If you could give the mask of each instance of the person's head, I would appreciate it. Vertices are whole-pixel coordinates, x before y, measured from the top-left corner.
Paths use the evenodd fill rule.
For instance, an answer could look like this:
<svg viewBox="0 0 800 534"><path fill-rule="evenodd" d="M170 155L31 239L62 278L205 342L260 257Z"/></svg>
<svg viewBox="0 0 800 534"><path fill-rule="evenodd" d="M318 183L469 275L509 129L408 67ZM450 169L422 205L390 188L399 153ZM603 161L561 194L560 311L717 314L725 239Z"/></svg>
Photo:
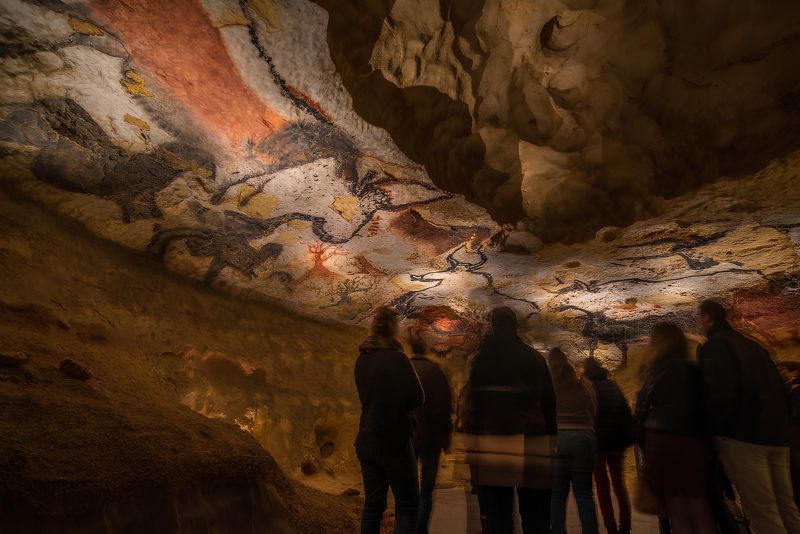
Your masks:
<svg viewBox="0 0 800 534"><path fill-rule="evenodd" d="M595 357L588 357L583 361L584 375L587 378L591 380L602 380L608 377L608 372Z"/></svg>
<svg viewBox="0 0 800 534"><path fill-rule="evenodd" d="M699 306L698 312L700 324L706 334L707 334L716 326L720 326L726 322L726 312L723 306L717 302L712 300L704 300Z"/></svg>
<svg viewBox="0 0 800 534"><path fill-rule="evenodd" d="M412 351L412 354L420 356L427 354L429 350L428 344L423 340L421 336L417 335L412 335L410 339L410 343Z"/></svg>
<svg viewBox="0 0 800 534"><path fill-rule="evenodd" d="M392 338L396 336L398 330L399 320L399 314L394 308L387 306L382 306L377 308L374 314L370 329L370 335L380 337Z"/></svg>
<svg viewBox="0 0 800 534"><path fill-rule="evenodd" d="M553 348L548 355L548 363L551 375L553 379L554 383L562 383L566 381L572 381L577 380L577 375L566 354L560 348Z"/></svg>
<svg viewBox="0 0 800 534"><path fill-rule="evenodd" d="M688 359L689 351L688 342L682 330L676 324L668 322L663 322L655 325L652 329L650 343L655 352L656 356L660 358Z"/></svg>
<svg viewBox="0 0 800 534"><path fill-rule="evenodd" d="M510 307L499 307L492 310L490 314L490 319L492 332L497 333L502 333L506 334L516 332L518 325L518 320L515 312Z"/></svg>

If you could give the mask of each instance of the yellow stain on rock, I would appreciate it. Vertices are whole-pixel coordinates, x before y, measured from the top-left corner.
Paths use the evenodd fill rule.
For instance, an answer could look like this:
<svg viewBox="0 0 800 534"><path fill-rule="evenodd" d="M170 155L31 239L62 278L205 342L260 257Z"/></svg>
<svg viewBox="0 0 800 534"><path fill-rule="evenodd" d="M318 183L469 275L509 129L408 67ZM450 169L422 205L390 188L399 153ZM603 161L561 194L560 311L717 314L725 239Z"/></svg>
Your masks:
<svg viewBox="0 0 800 534"><path fill-rule="evenodd" d="M155 153L156 158L160 161L176 170L183 171L189 171L198 176L205 178L211 178L213 174L212 170L203 167L193 160L188 161L175 154L174 153L162 148L158 148Z"/></svg>
<svg viewBox="0 0 800 534"><path fill-rule="evenodd" d="M224 6L217 15L213 21L213 25L218 28L229 26L243 26L248 24L248 21L244 14L239 10L235 10L227 6Z"/></svg>
<svg viewBox="0 0 800 534"><path fill-rule="evenodd" d="M330 207L332 209L338 213L343 218L351 223L353 219L358 212L358 204L359 200L358 197L352 196L340 196L335 198Z"/></svg>
<svg viewBox="0 0 800 534"><path fill-rule="evenodd" d="M147 88L143 77L137 72L133 70L129 70L125 72L126 79L121 79L120 82L125 89L132 95L136 96L137 95L141 96L152 97L153 95Z"/></svg>
<svg viewBox="0 0 800 534"><path fill-rule="evenodd" d="M268 27L276 29L279 27L279 20L278 9L275 0L252 0L249 4L253 7L258 14L266 23Z"/></svg>
<svg viewBox="0 0 800 534"><path fill-rule="evenodd" d="M150 130L150 125L145 121L135 116L126 113L123 118L124 122L125 122L134 126L145 132Z"/></svg>
<svg viewBox="0 0 800 534"><path fill-rule="evenodd" d="M104 31L93 23L72 17L69 16L68 23L75 32L90 36L104 36Z"/></svg>
<svg viewBox="0 0 800 534"><path fill-rule="evenodd" d="M263 218L269 217L278 204L278 199L274 196L262 193L256 193L256 188L248 184L246 184L238 189L237 198L241 211L254 217ZM246 200L247 201L243 206L242 202Z"/></svg>

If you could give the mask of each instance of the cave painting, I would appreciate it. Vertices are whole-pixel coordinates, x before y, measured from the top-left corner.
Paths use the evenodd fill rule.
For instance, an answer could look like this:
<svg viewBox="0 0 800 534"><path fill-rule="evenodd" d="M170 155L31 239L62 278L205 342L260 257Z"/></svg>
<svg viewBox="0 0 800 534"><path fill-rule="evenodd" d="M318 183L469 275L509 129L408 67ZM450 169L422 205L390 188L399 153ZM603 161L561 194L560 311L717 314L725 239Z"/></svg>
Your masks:
<svg viewBox="0 0 800 534"><path fill-rule="evenodd" d="M795 330L774 325L780 321L748 315L748 301L765 299L781 309L797 291L800 232L800 193L775 185L799 180L800 156L793 153L738 182L720 182L661 205L659 214L626 228L609 228L582 244L545 246L525 230L532 222L501 227L481 208L434 185L423 166L406 158L387 132L359 118L330 54L328 16L317 4L303 0L273 5L268 17L246 0L111 1L95 0L86 7L12 0L7 19L38 34L21 31L3 59L4 82L18 97L1 103L0 148L15 185L75 217L101 236L160 257L167 267L221 289L233 288L324 320L363 324L376 304L396 305L411 327L428 331L435 350L444 355L465 355L476 349L486 310L498 305L512 306L525 321L531 336L572 345L580 353L624 363L629 344L641 337L655 320L669 318L689 327L695 300L709 296L732 296L742 309L742 320L771 339L797 337ZM498 139L514 149L523 164L558 170L545 149L483 131L488 156L498 155ZM541 33L547 53L558 53L560 19L551 19ZM8 73L23 66L33 73L30 87ZM385 37L374 44L376 53L395 50ZM563 226L562 213L549 213L545 218ZM387 75L387 66L376 58L375 68ZM570 234L568 227L553 228L552 234ZM536 95L527 94L517 96L530 104ZM452 165L465 163L451 153ZM485 190L499 192L500 181ZM32 19L50 21L36 28Z"/></svg>
<svg viewBox="0 0 800 534"><path fill-rule="evenodd" d="M122 2L111 0L98 0L91 3L92 9L107 20L114 32L118 34L130 54L130 60L146 72L189 112L198 125L231 144L238 146L248 140L257 143L282 127L287 120L265 103L244 83L226 50L222 38L199 0L178 0L167 2L152 0L133 0Z"/></svg>

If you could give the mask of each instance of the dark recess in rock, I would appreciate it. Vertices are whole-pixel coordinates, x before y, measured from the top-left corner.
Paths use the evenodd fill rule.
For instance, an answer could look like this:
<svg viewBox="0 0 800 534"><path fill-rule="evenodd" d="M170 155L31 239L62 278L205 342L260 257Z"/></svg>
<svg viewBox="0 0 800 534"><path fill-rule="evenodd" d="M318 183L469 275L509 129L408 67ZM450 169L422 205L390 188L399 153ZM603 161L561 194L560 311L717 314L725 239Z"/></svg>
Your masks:
<svg viewBox="0 0 800 534"><path fill-rule="evenodd" d="M59 369L62 373L71 378L84 381L89 379L92 375L91 371L79 363L71 359L63 359L59 365Z"/></svg>

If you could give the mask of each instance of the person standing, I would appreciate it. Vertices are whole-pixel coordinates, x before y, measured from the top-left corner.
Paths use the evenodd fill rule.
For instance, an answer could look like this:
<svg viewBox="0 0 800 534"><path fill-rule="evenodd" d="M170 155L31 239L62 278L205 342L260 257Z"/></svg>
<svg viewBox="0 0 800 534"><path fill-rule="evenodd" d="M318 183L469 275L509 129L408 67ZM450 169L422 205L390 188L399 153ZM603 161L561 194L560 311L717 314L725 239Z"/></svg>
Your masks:
<svg viewBox="0 0 800 534"><path fill-rule="evenodd" d="M413 421L412 412L424 402L424 394L416 373L400 342L396 338L398 327L398 313L390 307L381 307L375 311L368 338L360 345L360 353L355 364L355 380L361 405L361 415L355 446L361 467L365 494L361 525L361 534L379 534L381 521L387 505L387 495L390 487L395 499L396 534L412 534L416 532L419 514L419 492L417 464L411 441Z"/></svg>
<svg viewBox="0 0 800 534"><path fill-rule="evenodd" d="M631 502L625 482L623 469L625 449L632 445L634 437L634 425L632 412L626 398L617 384L596 358L591 357L584 360L584 375L592 384L597 402L597 414L595 425L598 455L594 473L594 478L597 491L599 508L608 534L631 534ZM612 485L619 511L619 525L616 521L611 494Z"/></svg>
<svg viewBox="0 0 800 534"><path fill-rule="evenodd" d="M703 434L701 410L702 402L702 378L698 369L689 358L688 342L679 327L671 323L659 323L653 329L650 342L656 356L647 371L644 383L637 397L635 416L644 430L644 454L648 480L654 492L664 500L671 530L675 534L705 534L717 532L708 498L711 451Z"/></svg>
<svg viewBox="0 0 800 534"><path fill-rule="evenodd" d="M800 508L800 362L792 361L786 361L778 364L778 368L789 392L790 402L790 472L793 488L795 503Z"/></svg>
<svg viewBox="0 0 800 534"><path fill-rule="evenodd" d="M414 415L417 425L413 433L412 441L417 459L421 465L421 499L420 514L417 531L418 534L427 534L432 510L434 489L442 450L449 450L452 430L452 395L450 386L444 373L438 365L426 357L428 349L422 338L416 337L411 339L412 354L411 362L420 380L425 396L425 402L415 410Z"/></svg>
<svg viewBox="0 0 800 534"><path fill-rule="evenodd" d="M502 307L491 311L491 330L484 338L472 364L466 387L466 432L475 445L467 450L473 481L476 485L482 514L486 516L487 531L494 534L513 533L513 497L516 489L524 534L547 534L550 529L550 510L552 475L552 451L556 429L555 397L548 367L543 357L519 337L517 317L513 309ZM499 464L498 459L511 462Z"/></svg>
<svg viewBox="0 0 800 534"><path fill-rule="evenodd" d="M574 494L583 534L597 534L599 531L592 484L592 478L597 456L597 444L595 432L596 403L591 385L580 379L562 351L557 348L550 352L548 360L556 393L558 434L557 439L557 453L558 459L553 487L551 510L551 526L553 534L566 534L566 508L570 485Z"/></svg>
<svg viewBox="0 0 800 534"><path fill-rule="evenodd" d="M788 395L779 373L768 352L757 343L733 329L727 321L725 309L718 303L707 299L698 306L700 323L708 339L698 350L698 360L703 373L706 391L705 416L718 450L720 461L726 473L738 491L745 512L755 534L800 533L800 514L794 501L790 475L789 422L789 406Z"/></svg>

